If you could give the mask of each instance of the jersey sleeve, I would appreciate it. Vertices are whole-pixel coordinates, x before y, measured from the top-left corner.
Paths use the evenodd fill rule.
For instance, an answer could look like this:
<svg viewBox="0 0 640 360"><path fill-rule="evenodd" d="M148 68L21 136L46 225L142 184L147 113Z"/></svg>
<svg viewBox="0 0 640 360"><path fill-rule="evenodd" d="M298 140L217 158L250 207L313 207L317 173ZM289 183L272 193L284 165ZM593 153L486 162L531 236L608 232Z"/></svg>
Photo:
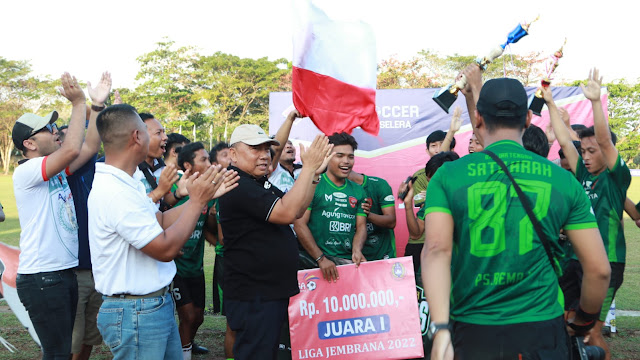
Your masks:
<svg viewBox="0 0 640 360"><path fill-rule="evenodd" d="M141 201L140 197L126 196L118 197L119 216L117 219L114 227L117 233L135 248L140 249L144 247L164 231L158 222L155 213L158 211L153 203L145 197L145 199Z"/></svg>
<svg viewBox="0 0 640 360"><path fill-rule="evenodd" d="M563 227L565 230L577 230L591 228L596 228L598 227L592 207L588 197L585 193L580 184L576 182L572 182L574 186L572 186L571 206L567 220Z"/></svg>
<svg viewBox="0 0 640 360"><path fill-rule="evenodd" d="M624 189L626 194L626 190L630 186L631 180L631 176L630 171L624 160L620 157L619 153L616 162L616 164L613 169L609 171L609 174L616 185L620 189Z"/></svg>
<svg viewBox="0 0 640 360"><path fill-rule="evenodd" d="M424 215L434 212L439 212L446 213L451 215L451 207L447 195L444 182L445 179L443 175L447 171L437 171L429 183L429 191L427 191L424 207ZM449 164L444 164L443 167L447 165Z"/></svg>
<svg viewBox="0 0 640 360"><path fill-rule="evenodd" d="M367 215L362 207L362 205L365 201L365 199L369 196L362 186L358 185L354 183L354 187L356 190L356 197L358 202L357 205L357 216L362 216L366 217Z"/></svg>
<svg viewBox="0 0 640 360"><path fill-rule="evenodd" d="M16 187L26 189L32 187L49 180L46 176L46 163L47 157L37 157L39 158L34 158L21 164L14 172L13 180Z"/></svg>
<svg viewBox="0 0 640 360"><path fill-rule="evenodd" d="M379 178L377 192L378 202L381 208L383 208L395 206L395 199L391 188L387 181L383 179Z"/></svg>
<svg viewBox="0 0 640 360"><path fill-rule="evenodd" d="M424 204L423 204L418 211L416 215L416 217L420 220L424 220L425 218L425 209Z"/></svg>

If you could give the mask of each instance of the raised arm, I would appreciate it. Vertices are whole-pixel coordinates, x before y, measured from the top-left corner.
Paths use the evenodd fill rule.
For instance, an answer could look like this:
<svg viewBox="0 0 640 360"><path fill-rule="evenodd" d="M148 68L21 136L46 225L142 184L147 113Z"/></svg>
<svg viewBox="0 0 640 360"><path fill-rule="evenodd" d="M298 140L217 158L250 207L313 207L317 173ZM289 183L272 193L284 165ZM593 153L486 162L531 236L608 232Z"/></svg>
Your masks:
<svg viewBox="0 0 640 360"><path fill-rule="evenodd" d="M609 170L611 170L615 167L618 156L618 152L612 141L609 125L603 110L600 96L601 92L602 77L600 77L598 69L594 68L590 71L587 86L581 85L582 90L586 98L590 100L592 105L594 120L594 127L595 137L599 147L603 154L605 162Z"/></svg>
<svg viewBox="0 0 640 360"><path fill-rule="evenodd" d="M112 81L111 80L111 76L109 72L104 72L99 83L94 89L89 81L87 84L87 91L91 99L92 103L90 116L84 142L79 155L70 165L70 171L73 172L81 167L92 157L98 152L100 148L101 140L96 127L96 121L99 111L94 110L95 106L99 108L104 107L104 104L110 93Z"/></svg>
<svg viewBox="0 0 640 360"><path fill-rule="evenodd" d="M456 105L451 121L449 130L446 134L445 138L442 143L440 147L440 151L443 152L450 151L451 144L456 133L460 129L462 121L461 119L462 109Z"/></svg>
<svg viewBox="0 0 640 360"><path fill-rule="evenodd" d="M317 135L307 151L301 146L301 157L304 165L300 174L293 186L275 205L269 217L268 221L272 223L281 224L292 224L297 218L301 217L311 202L315 188L317 177L316 171L322 166L332 148L328 142L328 138L323 135Z"/></svg>
<svg viewBox="0 0 640 360"><path fill-rule="evenodd" d="M461 73L459 77L463 75L467 78L466 86L461 91L465 97L465 99L473 131L480 143L484 145L484 141L478 135L475 129L476 124L475 115L476 106L482 86L482 70L475 64L469 64Z"/></svg>
<svg viewBox="0 0 640 360"><path fill-rule="evenodd" d="M61 95L69 100L72 105L71 117L65 139L60 148L48 156L46 163L46 172L47 178L51 178L72 164L80 154L82 148L84 137L84 127L86 119L86 98L75 77L66 72L61 76L62 87L58 89Z"/></svg>
<svg viewBox="0 0 640 360"><path fill-rule="evenodd" d="M292 126L295 119L301 117L300 113L296 110L291 111L279 129L275 136L275 140L276 140L281 144L274 147L274 156L272 160L271 167L271 173L276 169L281 155L287 143Z"/></svg>
<svg viewBox="0 0 640 360"><path fill-rule="evenodd" d="M553 99L551 89L543 87L541 88L544 99L549 110L550 118L550 122L553 129L553 132L561 147L567 160L570 165L571 170L575 175L577 163L579 156L578 152L573 144L569 131L569 130L561 118L557 107Z"/></svg>

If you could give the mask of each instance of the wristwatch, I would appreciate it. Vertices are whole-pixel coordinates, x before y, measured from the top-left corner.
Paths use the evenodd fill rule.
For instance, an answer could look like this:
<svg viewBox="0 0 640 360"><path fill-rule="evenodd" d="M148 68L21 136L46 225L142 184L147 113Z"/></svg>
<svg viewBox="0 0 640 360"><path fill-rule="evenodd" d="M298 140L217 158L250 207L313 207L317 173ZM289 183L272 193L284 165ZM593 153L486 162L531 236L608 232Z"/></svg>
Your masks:
<svg viewBox="0 0 640 360"><path fill-rule="evenodd" d="M429 326L427 333L427 335L428 339L432 341L438 331L446 329L448 330L449 328L449 324L447 323L435 323L431 322Z"/></svg>

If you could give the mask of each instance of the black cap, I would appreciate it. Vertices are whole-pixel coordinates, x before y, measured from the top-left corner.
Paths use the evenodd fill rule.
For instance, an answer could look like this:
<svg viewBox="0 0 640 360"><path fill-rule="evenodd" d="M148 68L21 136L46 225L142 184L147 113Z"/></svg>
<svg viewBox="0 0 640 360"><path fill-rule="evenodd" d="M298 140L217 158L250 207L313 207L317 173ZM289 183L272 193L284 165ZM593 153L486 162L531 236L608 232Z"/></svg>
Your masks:
<svg viewBox="0 0 640 360"><path fill-rule="evenodd" d="M518 80L509 78L489 79L482 87L477 104L477 109L480 114L496 117L516 117L524 115L528 112L528 98L525 90L523 86Z"/></svg>
<svg viewBox="0 0 640 360"><path fill-rule="evenodd" d="M29 138L36 132L43 128L48 124L54 123L58 118L58 113L55 111L52 112L43 117L30 113L23 114L16 122L12 130L12 139L16 148L22 151L24 150L23 141Z"/></svg>

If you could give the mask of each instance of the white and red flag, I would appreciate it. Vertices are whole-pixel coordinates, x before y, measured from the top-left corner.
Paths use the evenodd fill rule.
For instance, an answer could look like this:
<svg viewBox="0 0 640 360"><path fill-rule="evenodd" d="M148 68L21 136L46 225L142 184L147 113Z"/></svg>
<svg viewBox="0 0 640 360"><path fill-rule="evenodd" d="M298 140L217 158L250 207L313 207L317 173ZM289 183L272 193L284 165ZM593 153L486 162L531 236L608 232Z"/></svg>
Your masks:
<svg viewBox="0 0 640 360"><path fill-rule="evenodd" d="M379 122L375 107L375 95L377 67L375 39L371 26L361 21L349 21L332 19L327 13L311 0L294 0L293 65L292 79L293 101L295 107L302 115L310 117L319 130L328 135L343 131L350 133L355 127L360 127L367 132L377 136L379 130Z"/></svg>

